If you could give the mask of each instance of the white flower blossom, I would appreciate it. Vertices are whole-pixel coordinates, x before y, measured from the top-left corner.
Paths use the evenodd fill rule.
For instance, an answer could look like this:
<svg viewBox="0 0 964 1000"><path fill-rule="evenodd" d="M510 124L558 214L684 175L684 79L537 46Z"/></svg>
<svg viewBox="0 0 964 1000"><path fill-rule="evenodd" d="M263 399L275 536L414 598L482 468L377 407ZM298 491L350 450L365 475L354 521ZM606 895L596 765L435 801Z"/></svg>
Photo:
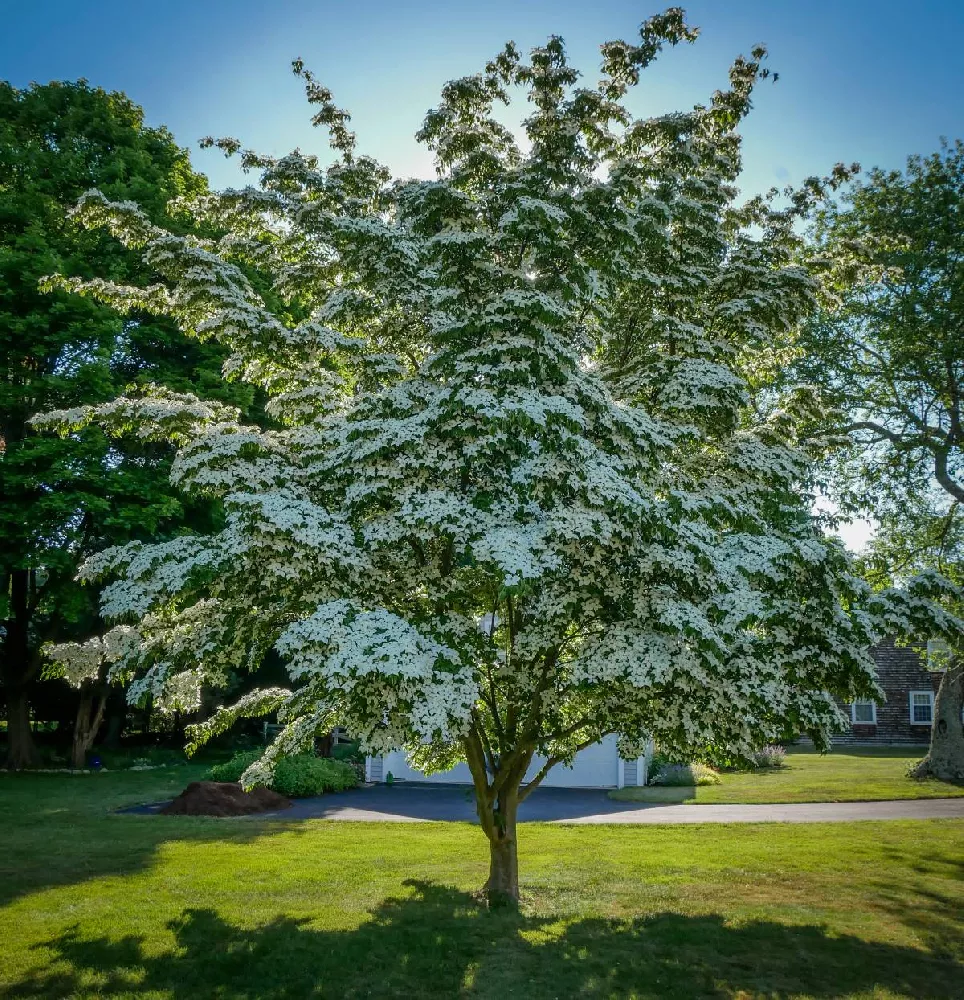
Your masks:
<svg viewBox="0 0 964 1000"><path fill-rule="evenodd" d="M144 290L73 281L61 283L115 305L170 313L190 335L214 338L231 350L225 376L247 380L267 394L273 429L244 426L230 408L155 389L102 406L45 415L36 424L66 431L96 421L109 431L175 441L174 484L220 498L225 522L211 534L117 547L88 560L80 577L105 581L101 610L108 621L138 624L122 657L132 700L152 696L168 708L197 706L201 684L222 685L235 670L255 670L271 649L285 661L291 686L256 692L219 711L191 737L198 743L244 714L279 713L283 736L244 782L265 782L277 756L305 744L319 726L346 725L373 754L404 746L434 768L469 759L489 832L496 798L518 784L535 752L556 763L612 732L627 752L649 736L683 753L713 744L738 752L801 730L823 741L842 721L833 700L877 695L869 647L881 634L962 628L935 605L942 581L873 595L854 578L845 552L823 536L810 511L814 446L802 429L817 404L803 388L781 395L772 370L817 302L817 279L800 266L793 213L736 203L740 121L760 71L759 56L735 64L728 88L685 115L634 119L622 98L663 42L691 37L672 11L643 25L643 46L604 45L600 88L576 90L558 39L525 61L511 45L479 75L449 85L419 135L437 158L437 180L393 182L385 168L361 155L326 91L308 88L332 125L336 160L325 169L303 154L257 160L262 186L202 196L188 206L217 240L174 235L152 225L137 207L89 194L75 216L139 249L160 283ZM491 110L518 85L534 101L521 145ZM105 643L57 652L72 678L89 677L107 655ZM268 304L246 275L254 269L284 311Z"/></svg>

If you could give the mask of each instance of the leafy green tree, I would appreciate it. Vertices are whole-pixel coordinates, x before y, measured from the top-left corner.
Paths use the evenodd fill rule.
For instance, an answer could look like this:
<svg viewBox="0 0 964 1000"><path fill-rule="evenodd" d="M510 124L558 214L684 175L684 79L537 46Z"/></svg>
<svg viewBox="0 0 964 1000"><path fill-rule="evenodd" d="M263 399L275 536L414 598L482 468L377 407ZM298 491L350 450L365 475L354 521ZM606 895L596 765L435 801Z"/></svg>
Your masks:
<svg viewBox="0 0 964 1000"><path fill-rule="evenodd" d="M261 171L261 186L197 200L195 210L223 239L177 238L136 209L92 192L77 209L81 218L140 249L165 280L149 288L66 280L58 284L115 304L173 314L188 333L217 336L232 352L231 369L266 390L280 427L260 432L227 406L156 392L46 415L41 424L174 439L180 447L171 475L186 492L220 496L227 514L223 529L156 544L118 546L91 558L81 572L90 579L108 578L101 611L117 625L97 642L57 651L76 679L109 662L136 698L149 691L171 706L196 705L200 688L276 649L287 665L286 687L255 691L193 731L197 743L241 717L277 709L285 729L243 780L268 783L275 761L340 723L374 754L404 745L417 765L432 770L467 761L491 861L486 891L493 902L518 899L517 810L553 767L609 734L619 734L623 755L636 755L647 736L685 755L712 746L743 754L791 729L823 741L843 721L833 701L877 692L868 648L880 628L914 624L941 581L924 577L910 593L875 593L853 576L843 547L823 537L810 511L811 464L825 443L804 433L815 419L809 394L772 392L774 357L815 307L816 282L798 263L797 210L737 202L741 125L762 69L763 49L734 61L728 87L688 113L637 120L625 97L663 46L696 38L678 8L646 21L637 40L605 43L600 84L582 87L558 37L524 57L510 44L478 74L448 83L418 136L436 155L437 179L394 182L387 170L358 152L345 114L301 63L294 64L336 153L330 166L297 152L279 160L243 153L243 163ZM237 261L255 265L276 292L315 307L304 322L288 323L252 285ZM521 92L530 103L522 143L502 125L494 106Z"/></svg>
<svg viewBox="0 0 964 1000"><path fill-rule="evenodd" d="M866 560L868 575L878 586L929 567L960 583L964 582L962 527L964 509L964 143L957 141L928 156L910 156L905 171L872 169L863 181L855 183L840 203L828 202L819 213L814 233L816 254L828 260L836 302L807 331L801 368L806 377L821 384L841 412L851 441L836 467L836 485L843 508L873 516L880 525ZM964 700L964 649L957 645L949 659L936 704L930 752L919 773L964 782L964 728L961 723Z"/></svg>
<svg viewBox="0 0 964 1000"><path fill-rule="evenodd" d="M96 601L73 580L83 556L108 544L146 536L211 513L175 497L166 482L172 450L166 445L133 441L111 443L96 429L66 438L33 433L27 422L38 410L110 400L128 384L155 381L216 396L226 394L219 371L224 349L185 339L171 322L136 312L123 323L111 309L61 293L45 294L38 285L44 275L60 272L87 279L150 281L153 275L138 257L107 237L80 229L66 214L85 191L96 186L120 200L135 199L150 216L179 230L187 221L165 215L168 199L202 194L207 186L166 129L145 127L141 110L122 94L105 92L80 81L19 89L0 83L0 406L0 621L0 679L6 704L9 764L22 767L34 758L29 718L29 694L43 667L42 644L91 634L97 627ZM95 706L81 706L89 722L100 717Z"/></svg>

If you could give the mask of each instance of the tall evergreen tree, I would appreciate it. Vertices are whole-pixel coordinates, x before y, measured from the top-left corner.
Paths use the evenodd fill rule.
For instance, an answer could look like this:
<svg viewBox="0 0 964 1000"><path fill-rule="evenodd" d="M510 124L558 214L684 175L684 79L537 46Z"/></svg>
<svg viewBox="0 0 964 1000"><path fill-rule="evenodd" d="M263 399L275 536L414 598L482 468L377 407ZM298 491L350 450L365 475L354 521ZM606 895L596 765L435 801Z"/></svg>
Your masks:
<svg viewBox="0 0 964 1000"><path fill-rule="evenodd" d="M28 418L52 406L74 406L112 398L129 384L150 381L224 397L226 391L220 376L221 349L185 339L171 322L136 312L122 322L112 310L59 292L47 294L37 286L42 277L56 271L79 277L149 281L153 278L138 256L103 235L79 229L66 213L86 190L96 187L121 200L135 200L150 217L181 231L186 220L167 216L165 207L171 198L196 196L206 190L206 179L191 169L189 158L166 129L146 127L141 109L121 93L109 93L80 81L18 88L0 83L0 472L0 676L8 723L8 763L15 767L30 763L34 756L30 725L29 694L41 671L43 642L83 636L96 629L96 604L73 580L79 561L92 550L174 526L202 512L199 506L189 510L168 489L169 447L141 442L111 443L96 430L62 439L33 433Z"/></svg>

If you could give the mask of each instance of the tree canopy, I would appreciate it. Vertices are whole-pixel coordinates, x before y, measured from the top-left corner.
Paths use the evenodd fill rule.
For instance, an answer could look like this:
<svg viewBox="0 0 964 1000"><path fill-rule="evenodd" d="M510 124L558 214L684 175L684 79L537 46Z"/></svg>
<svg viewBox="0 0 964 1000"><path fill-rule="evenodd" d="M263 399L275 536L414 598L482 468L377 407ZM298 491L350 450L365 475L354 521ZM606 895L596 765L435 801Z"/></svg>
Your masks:
<svg viewBox="0 0 964 1000"><path fill-rule="evenodd" d="M874 169L844 193L843 200L826 203L816 219L815 252L824 254L832 265L831 278L837 301L808 328L804 360L806 376L826 387L851 418L849 426L861 446L854 484L863 484L864 507L878 504L883 493L891 500L932 493L935 486L944 494L944 507L964 503L964 428L961 411L964 375L964 145L958 141L929 156L912 156L905 171Z"/></svg>
<svg viewBox="0 0 964 1000"><path fill-rule="evenodd" d="M0 83L0 366L4 376L0 384L0 556L0 620L0 677L8 709L10 761L17 767L31 760L28 697L42 666L41 645L48 640L86 637L98 628L96 603L73 579L81 559L106 545L162 533L200 511L176 496L166 480L173 450L167 445L134 440L112 443L96 428L63 439L32 433L27 421L37 410L109 401L130 384L154 381L211 395L244 398L220 379L223 348L187 340L170 320L135 311L124 323L114 310L76 296L40 291L40 279L55 271L85 279L151 281L152 274L139 257L105 234L79 228L66 214L83 192L95 186L114 199L136 199L148 217L181 231L190 221L166 216L169 199L202 194L207 185L165 129L146 127L141 110L122 94L105 92L82 81L17 88Z"/></svg>
<svg viewBox="0 0 964 1000"><path fill-rule="evenodd" d="M216 143L260 175L260 185L193 199L195 216L226 235L207 240L162 229L135 205L87 194L76 215L138 249L163 280L144 288L66 279L56 284L111 303L175 316L185 332L228 346L227 374L264 388L279 426L267 432L243 423L231 407L159 391L46 415L43 425L171 438L180 445L171 476L185 492L218 496L227 514L221 531L111 548L86 562L85 579L109 578L101 611L117 624L98 651L64 650L77 665L105 654L132 680L132 697L150 693L187 705L202 686L276 648L287 663L290 687L255 692L194 731L198 743L242 715L276 710L286 728L244 780L264 781L273 761L332 724L346 725L372 754L405 745L419 766L434 770L467 760L491 853L490 898L517 897L516 806L555 765L612 732L628 756L649 736L684 754L712 744L739 752L799 730L823 743L842 720L834 701L877 694L868 648L876 636L928 613L933 576L906 591L875 594L852 574L844 548L824 538L810 510L811 463L824 449L811 393L775 389L782 355L816 302L818 283L802 265L794 222L812 198L805 192L781 212L762 199L738 202L739 128L764 69L762 48L733 63L728 87L691 111L643 119L628 112L625 97L662 48L696 38L678 8L644 23L637 40L605 43L599 85L583 87L558 37L524 57L511 43L479 73L448 83L418 135L436 158L436 180L399 180L357 148L347 115L306 68L294 64L335 153L328 166L299 151L278 160L245 151L231 138ZM306 318L290 323L249 283L243 267L253 268ZM531 105L518 137L501 123L495 106L522 97Z"/></svg>
<svg viewBox="0 0 964 1000"><path fill-rule="evenodd" d="M957 141L928 156L910 156L905 171L874 169L817 213L812 252L829 263L831 302L806 328L795 373L818 383L841 414L839 427L850 434L850 446L837 454L832 485L844 510L862 513L875 519L877 532L862 560L868 580L881 587L919 571L936 570L959 585L964 583L964 441L961 400L964 395L964 143ZM960 723L964 686L961 662L952 663L935 714L947 716L943 735L955 741L954 758L935 770L939 777L964 779L964 733Z"/></svg>

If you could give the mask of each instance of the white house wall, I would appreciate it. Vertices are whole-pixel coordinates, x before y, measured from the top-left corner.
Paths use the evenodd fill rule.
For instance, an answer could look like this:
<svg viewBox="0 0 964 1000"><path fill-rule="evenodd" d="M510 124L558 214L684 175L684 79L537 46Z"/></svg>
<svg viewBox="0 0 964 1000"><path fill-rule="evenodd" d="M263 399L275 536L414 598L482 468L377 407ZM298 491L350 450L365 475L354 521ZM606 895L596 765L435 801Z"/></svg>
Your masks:
<svg viewBox="0 0 964 1000"><path fill-rule="evenodd" d="M613 735L577 754L570 768L559 764L551 770L542 784L547 787L600 788L622 787L624 783L624 762L619 758L616 746L617 737ZM385 755L381 760L380 775L376 760L368 758L368 780L384 780L390 772L395 780L420 781L439 783L471 784L472 780L467 764L461 763L448 771L427 775L410 767L402 750ZM536 756L527 772L525 780L532 781L543 765L546 759ZM646 779L646 758L641 758L637 765L638 780L643 784Z"/></svg>

